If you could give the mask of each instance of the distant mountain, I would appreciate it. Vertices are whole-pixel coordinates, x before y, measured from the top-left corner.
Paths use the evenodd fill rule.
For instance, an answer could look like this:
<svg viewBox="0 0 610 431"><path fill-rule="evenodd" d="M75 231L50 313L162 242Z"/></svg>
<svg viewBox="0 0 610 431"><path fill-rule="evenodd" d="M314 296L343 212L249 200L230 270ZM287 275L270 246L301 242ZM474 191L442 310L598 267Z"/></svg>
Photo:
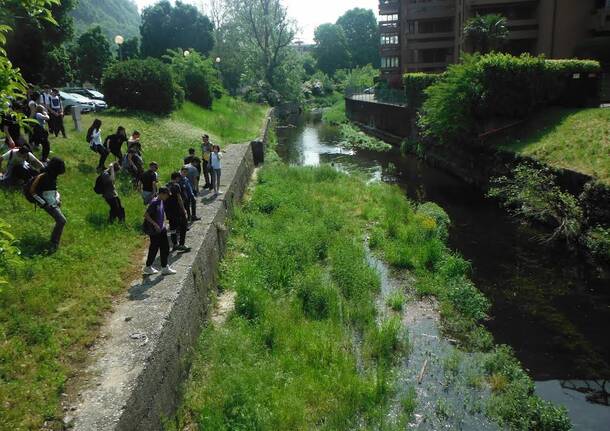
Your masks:
<svg viewBox="0 0 610 431"><path fill-rule="evenodd" d="M72 13L74 20L76 34L79 35L93 26L100 25L103 31L112 42L116 35L121 35L126 38L139 37L140 33L139 28L141 22L139 13L136 4L131 0L79 0L77 6Z"/></svg>

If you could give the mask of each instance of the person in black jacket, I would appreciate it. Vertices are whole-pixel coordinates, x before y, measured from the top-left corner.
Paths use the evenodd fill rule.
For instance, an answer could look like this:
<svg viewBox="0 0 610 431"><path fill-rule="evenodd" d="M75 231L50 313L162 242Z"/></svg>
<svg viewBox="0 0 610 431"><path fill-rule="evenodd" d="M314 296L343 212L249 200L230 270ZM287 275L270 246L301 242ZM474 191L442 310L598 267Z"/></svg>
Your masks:
<svg viewBox="0 0 610 431"><path fill-rule="evenodd" d="M119 126L115 134L110 135L105 138L104 145L109 149L110 153L114 155L119 162L123 161L122 147L124 143L127 143L128 139L126 135L126 131L124 127Z"/></svg>
<svg viewBox="0 0 610 431"><path fill-rule="evenodd" d="M182 198L183 192L180 185L181 177L181 173L175 172L171 174L171 182L166 185L171 194L165 203L165 212L169 222L173 251L189 252L190 248L185 246L185 242L188 222L188 217L184 202Z"/></svg>
<svg viewBox="0 0 610 431"><path fill-rule="evenodd" d="M55 221L55 226L51 235L51 246L54 251L59 247L62 234L67 221L61 210L61 198L57 188L57 177L65 173L65 164L63 160L54 156L48 163L43 172L34 179L30 187L29 193L42 209L43 208Z"/></svg>

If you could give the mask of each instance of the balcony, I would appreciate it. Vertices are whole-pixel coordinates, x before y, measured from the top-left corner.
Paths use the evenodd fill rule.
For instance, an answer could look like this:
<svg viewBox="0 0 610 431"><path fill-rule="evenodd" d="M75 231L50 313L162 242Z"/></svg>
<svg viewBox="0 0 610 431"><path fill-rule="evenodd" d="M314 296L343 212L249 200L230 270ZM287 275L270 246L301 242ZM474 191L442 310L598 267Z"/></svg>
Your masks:
<svg viewBox="0 0 610 431"><path fill-rule="evenodd" d="M455 2L450 2L439 0L425 3L411 3L407 5L406 15L407 19L412 20L428 19L441 18L454 17L456 13L455 8Z"/></svg>
<svg viewBox="0 0 610 431"><path fill-rule="evenodd" d="M395 56L399 57L401 54L401 46L398 44L394 44L390 45L381 45L380 50L381 57L382 56Z"/></svg>
<svg viewBox="0 0 610 431"><path fill-rule="evenodd" d="M392 0L380 0L379 5L379 15L399 14L400 10L400 1Z"/></svg>
<svg viewBox="0 0 610 431"><path fill-rule="evenodd" d="M492 6L508 4L513 5L521 3L531 3L539 1L537 0L468 0L468 2L471 7L486 6Z"/></svg>

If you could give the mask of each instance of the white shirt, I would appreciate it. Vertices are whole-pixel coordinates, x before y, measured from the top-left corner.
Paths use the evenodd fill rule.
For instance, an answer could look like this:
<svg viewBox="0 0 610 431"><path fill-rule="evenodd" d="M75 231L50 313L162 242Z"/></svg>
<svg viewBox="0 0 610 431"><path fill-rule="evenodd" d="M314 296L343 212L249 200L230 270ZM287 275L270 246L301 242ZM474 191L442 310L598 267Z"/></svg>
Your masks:
<svg viewBox="0 0 610 431"><path fill-rule="evenodd" d="M94 146L102 146L102 140L101 136L102 132L101 129L97 130L94 129L91 136L91 145Z"/></svg>
<svg viewBox="0 0 610 431"><path fill-rule="evenodd" d="M9 150L9 151L2 155L2 159L7 162L8 166L13 166L25 162L31 162L37 159L35 157L30 151L24 157L20 154L18 149ZM12 152L12 157L10 156Z"/></svg>
<svg viewBox="0 0 610 431"><path fill-rule="evenodd" d="M222 157L221 153L212 152L211 155L211 167L214 169L221 169L221 161Z"/></svg>

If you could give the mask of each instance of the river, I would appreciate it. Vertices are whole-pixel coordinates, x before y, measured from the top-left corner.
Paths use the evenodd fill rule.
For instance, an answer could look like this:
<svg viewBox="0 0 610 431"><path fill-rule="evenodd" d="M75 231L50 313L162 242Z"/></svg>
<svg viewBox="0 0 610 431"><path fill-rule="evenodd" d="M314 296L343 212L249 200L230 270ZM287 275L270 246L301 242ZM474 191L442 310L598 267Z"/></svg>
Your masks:
<svg viewBox="0 0 610 431"><path fill-rule="evenodd" d="M557 245L552 246L541 242L537 231L517 223L475 189L459 179L432 167L413 156L402 156L396 151L385 154L346 150L338 146L338 128L321 123L319 116L304 115L278 126L278 154L287 163L299 165L314 165L330 163L345 171L363 173L371 179L398 184L413 201L434 201L446 210L452 221L450 246L472 262L473 280L492 302L491 318L486 324L498 343L510 345L536 383L536 391L543 398L564 406L568 409L575 431L610 431L610 307L610 281L585 262Z"/></svg>

